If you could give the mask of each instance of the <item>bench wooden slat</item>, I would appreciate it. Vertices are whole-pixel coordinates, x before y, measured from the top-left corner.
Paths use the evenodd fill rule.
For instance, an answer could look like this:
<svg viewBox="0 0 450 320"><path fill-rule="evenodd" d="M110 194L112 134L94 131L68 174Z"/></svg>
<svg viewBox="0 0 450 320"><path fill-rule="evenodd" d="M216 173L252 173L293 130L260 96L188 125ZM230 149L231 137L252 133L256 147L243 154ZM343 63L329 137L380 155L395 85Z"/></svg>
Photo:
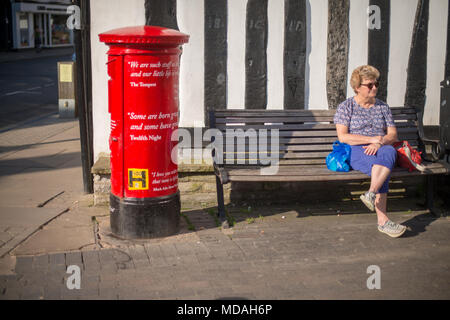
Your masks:
<svg viewBox="0 0 450 320"><path fill-rule="evenodd" d="M216 118L220 118L238 116L243 116L256 117L263 116L261 117L276 116L298 116L296 115L305 116L333 116L336 111L334 110L277 110L245 109L228 109L226 110L219 110L215 111Z"/></svg>
<svg viewBox="0 0 450 320"><path fill-rule="evenodd" d="M336 132L334 132L334 135L321 136L315 137L309 137L305 139L305 137L294 136L280 135L278 140L280 144L297 143L303 144L320 143L332 143L337 140ZM244 135L224 135L223 140L225 143L227 138L230 139L242 139L244 138L249 139ZM272 135L268 133L267 138L268 143L271 141Z"/></svg>
<svg viewBox="0 0 450 320"><path fill-rule="evenodd" d="M244 109L226 109L224 110L216 110L215 112L216 118L228 117L237 116L235 115L244 116L253 116L253 117L277 115L286 116L286 115L291 116L301 115L314 116L333 116L337 110L330 109L310 110L280 110ZM396 107L390 107L391 111L393 115L400 114L416 114L416 110L414 108Z"/></svg>
<svg viewBox="0 0 450 320"><path fill-rule="evenodd" d="M324 165L325 163L325 158L319 158L315 159L279 159L278 161L278 165L281 166L287 166L308 165ZM239 169L246 167L244 168L251 168L255 167L255 164L250 164L249 162L242 164L226 164L225 168L226 170L230 170L234 168ZM225 167L219 166L223 169ZM256 166L259 168L258 164Z"/></svg>
<svg viewBox="0 0 450 320"><path fill-rule="evenodd" d="M337 136L333 136L329 137L309 137L308 139L300 138L285 138L283 137L279 138L279 143L282 144L304 144L325 143L332 143L337 140ZM404 140L413 141L418 140L419 137L417 133L414 133L410 134L399 134L398 136L399 140L403 141ZM269 134L267 140L268 141L270 141L271 136Z"/></svg>
<svg viewBox="0 0 450 320"><path fill-rule="evenodd" d="M270 123L274 124L281 123L292 123L315 122L332 122L333 118L329 116L323 117L293 117L277 117L272 116L268 117L241 117L221 118L217 118L216 121L217 124L226 123Z"/></svg>
<svg viewBox="0 0 450 320"><path fill-rule="evenodd" d="M280 143L278 149L280 151L332 151L332 143L324 144L305 144L307 143L299 144L290 144ZM237 147L227 149L227 145L226 142L223 146L223 154L237 154L241 155L250 154L258 154L258 145L255 145L253 151L250 147L250 141L245 139L244 143ZM418 140L409 140L409 142L412 147L418 147ZM267 147L267 152L271 152L271 147L269 144ZM235 144L231 142L230 146L235 146ZM262 151L264 155L265 151Z"/></svg>
<svg viewBox="0 0 450 320"><path fill-rule="evenodd" d="M305 131L288 131L280 130L278 131L278 135L281 139L281 137L293 137L291 138L298 137L309 137L307 138L314 137L337 137L336 130L327 130ZM245 137L246 135L245 133L237 131L229 134L225 131L223 133L223 137L225 138L229 136L232 137ZM267 136L269 137L271 136L271 132L269 129L267 132Z"/></svg>
<svg viewBox="0 0 450 320"><path fill-rule="evenodd" d="M216 128L222 131L226 131L226 129L236 130L240 129L244 131L251 129L259 130L260 129L265 129L270 130L277 129L281 131L285 130L288 131L308 131L331 130L335 130L336 127L335 124L322 124L314 123L312 124L295 124L279 125L281 124L271 125L256 124L246 125L235 125L217 124ZM415 124L407 122L395 122L398 131L405 128L414 129L409 132L417 132L417 128Z"/></svg>
<svg viewBox="0 0 450 320"><path fill-rule="evenodd" d="M400 108L396 107L398 108L391 108L391 112L393 115L402 114L417 114L417 113L416 109L412 108Z"/></svg>
<svg viewBox="0 0 450 320"><path fill-rule="evenodd" d="M303 145L312 146L317 145L321 147L326 146L331 147L334 142L338 140L337 137L316 138L312 137L307 139L297 138L281 138L277 139L279 146L288 145ZM258 145L260 140L256 138L248 138L240 137L233 140L229 139L228 140L224 139L222 144L225 146L230 145L236 145L237 142L240 145L249 146L250 142L254 142ZM401 140L406 140L412 145L418 145L418 136L409 136L407 137L403 136ZM269 149L270 149L271 141L270 136L266 141ZM227 148L224 146L224 150ZM236 150L238 148L233 148Z"/></svg>
<svg viewBox="0 0 450 320"><path fill-rule="evenodd" d="M240 129L244 130L253 129L268 129L291 130L316 130L320 129L329 130L336 128L334 124L326 124L312 123L310 124L293 124L287 125L281 124L263 125L265 124L241 125L231 125L217 124L217 129Z"/></svg>
<svg viewBox="0 0 450 320"><path fill-rule="evenodd" d="M231 170L227 170L228 179L231 181L308 181L325 181L348 180L352 180L356 179L363 180L370 178L368 176L358 171L342 172L332 172L325 168L321 171L307 173L297 169L289 172L280 172L275 175L262 175L260 169L253 169L249 170L245 169ZM404 168L397 168L392 171L391 176L393 178L425 175L418 171L408 172L408 170ZM441 164L434 164L434 166L426 166L429 171L425 174L449 174L449 168ZM247 171L247 174L246 174L242 171ZM284 170L287 167L283 167Z"/></svg>
<svg viewBox="0 0 450 320"><path fill-rule="evenodd" d="M353 170L349 172L334 172L327 169L326 165L298 165L296 166L279 166L278 170L277 175L328 175L332 174L343 175L355 173L358 173L358 171ZM241 169L231 167L227 170L228 176L239 175L248 175L261 174L260 169L264 167L257 167ZM445 166L439 163L424 163L427 169L438 172L445 170ZM393 171L403 171L408 169L397 167Z"/></svg>
<svg viewBox="0 0 450 320"><path fill-rule="evenodd" d="M319 181L339 181L362 180L367 180L369 177L363 174L353 174L351 175L338 175L316 176L282 176L278 175L270 176L264 176L264 179L261 179L256 176L237 176L229 177L229 181L242 182L296 182ZM410 173L406 171L401 171L397 172L391 172L391 178L399 178L409 176L417 176L422 174L415 172ZM445 174L445 172L436 172L432 174Z"/></svg>
<svg viewBox="0 0 450 320"><path fill-rule="evenodd" d="M285 123L292 123L315 122L333 122L335 117L329 116L317 116L313 117L307 116L298 116L286 117L285 115L283 116L251 117L236 116L224 118L216 118L216 124L231 123L247 123L245 124L254 123L266 123L270 124ZM416 114L398 114L399 115L393 115L394 122L396 120L416 120Z"/></svg>
<svg viewBox="0 0 450 320"><path fill-rule="evenodd" d="M320 130L315 133L312 137L310 132L302 131L279 131L278 134L280 140L285 139L293 139L300 138L299 141L323 141L317 139L331 139L326 141L334 140L330 142L334 142L337 138L337 134L335 130L324 131ZM417 129L413 128L402 128L397 130L398 134L400 140L415 140L419 138L418 134ZM242 137L246 137L245 133L233 133L231 134L223 133L224 142L227 137L233 137L237 138ZM267 131L267 138L270 142L271 131ZM308 139L303 139L308 136Z"/></svg>
<svg viewBox="0 0 450 320"><path fill-rule="evenodd" d="M319 164L325 164L325 158L319 158L317 159L280 159L278 163L281 166L291 166L300 165Z"/></svg>
<svg viewBox="0 0 450 320"><path fill-rule="evenodd" d="M286 153L279 153L279 159L284 159L315 158L324 158L330 153L328 152L302 152L304 153L299 152L293 153L295 152L288 152ZM233 156L236 161L239 159L242 160L250 159L244 154L246 153L239 153L241 154L234 152L236 153L227 154L229 153L224 153L224 159L233 159ZM275 156L278 153L274 153ZM252 159L256 159L256 156L255 158Z"/></svg>
<svg viewBox="0 0 450 320"><path fill-rule="evenodd" d="M279 147L279 151L328 151L332 151L332 144L328 144L300 145L288 145L280 144ZM270 151L270 145L267 150Z"/></svg>
<svg viewBox="0 0 450 320"><path fill-rule="evenodd" d="M279 138L279 144L309 144L326 143L331 144L338 139L336 138L338 137L312 137L307 139L301 138ZM270 141L269 137L267 141Z"/></svg>

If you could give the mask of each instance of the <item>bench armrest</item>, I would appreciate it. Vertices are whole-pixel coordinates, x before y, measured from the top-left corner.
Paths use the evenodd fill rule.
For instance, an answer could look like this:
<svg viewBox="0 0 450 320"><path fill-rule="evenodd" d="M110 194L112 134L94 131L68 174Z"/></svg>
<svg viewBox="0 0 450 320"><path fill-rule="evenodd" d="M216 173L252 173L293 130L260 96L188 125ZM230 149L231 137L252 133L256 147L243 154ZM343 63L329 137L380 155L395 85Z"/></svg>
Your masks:
<svg viewBox="0 0 450 320"><path fill-rule="evenodd" d="M221 184L227 184L229 181L228 175L226 171L223 167L222 165L222 167L215 164L214 165L214 172L217 177L220 180Z"/></svg>
<svg viewBox="0 0 450 320"><path fill-rule="evenodd" d="M433 139L429 139L425 137L423 121L423 110L419 108L415 107L417 115L417 123L419 138L424 145L428 144L432 144L432 150L431 154L427 154L426 148L424 148L422 158L427 161L436 162L443 158L445 150L441 144L440 140Z"/></svg>

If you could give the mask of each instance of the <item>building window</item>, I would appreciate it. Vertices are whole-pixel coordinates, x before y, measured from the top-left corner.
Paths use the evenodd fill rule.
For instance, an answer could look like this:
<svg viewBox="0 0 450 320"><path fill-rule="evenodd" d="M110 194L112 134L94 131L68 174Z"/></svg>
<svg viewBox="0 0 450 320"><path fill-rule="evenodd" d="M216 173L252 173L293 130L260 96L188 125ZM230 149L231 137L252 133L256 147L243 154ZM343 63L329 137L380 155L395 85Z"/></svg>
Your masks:
<svg viewBox="0 0 450 320"><path fill-rule="evenodd" d="M67 19L67 15L51 15L50 20L51 18L51 24L50 22L51 27L52 43L53 45L57 45L70 44L70 31L67 27L66 23Z"/></svg>
<svg viewBox="0 0 450 320"><path fill-rule="evenodd" d="M67 28L67 22L68 16L66 12L67 6L55 5L48 6L29 2L15 2L12 7L13 19L13 34L14 48L30 48L34 47L38 48L45 47L56 47L69 46L73 45L73 31ZM52 1L40 1L43 3L48 3ZM64 1L65 4L71 1Z"/></svg>
<svg viewBox="0 0 450 320"><path fill-rule="evenodd" d="M19 19L20 39L20 47L28 47L30 46L29 27L29 17L27 13L20 13L19 15Z"/></svg>

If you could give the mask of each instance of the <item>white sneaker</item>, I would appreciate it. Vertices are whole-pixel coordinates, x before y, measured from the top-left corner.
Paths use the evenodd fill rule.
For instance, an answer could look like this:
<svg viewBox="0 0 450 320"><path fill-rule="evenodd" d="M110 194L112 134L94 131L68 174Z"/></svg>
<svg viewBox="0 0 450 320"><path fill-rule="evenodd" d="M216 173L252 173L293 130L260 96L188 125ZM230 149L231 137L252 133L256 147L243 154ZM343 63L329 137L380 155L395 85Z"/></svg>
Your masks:
<svg viewBox="0 0 450 320"><path fill-rule="evenodd" d="M363 203L372 211L375 211L375 204L376 194L373 192L367 191L367 192L361 195L360 198Z"/></svg>
<svg viewBox="0 0 450 320"><path fill-rule="evenodd" d="M406 231L406 227L402 225L396 223L390 220L389 220L382 226L378 225L378 230L383 233L385 233L391 237L392 237L396 238L401 236Z"/></svg>

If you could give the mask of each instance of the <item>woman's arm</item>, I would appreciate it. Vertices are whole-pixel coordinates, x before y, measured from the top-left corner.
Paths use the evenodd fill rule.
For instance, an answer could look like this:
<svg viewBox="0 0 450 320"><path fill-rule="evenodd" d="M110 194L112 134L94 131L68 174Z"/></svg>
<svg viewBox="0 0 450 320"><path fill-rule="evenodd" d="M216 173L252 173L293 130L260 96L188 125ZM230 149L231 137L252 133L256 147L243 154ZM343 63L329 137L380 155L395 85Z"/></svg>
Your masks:
<svg viewBox="0 0 450 320"><path fill-rule="evenodd" d="M345 143L351 145L373 144L376 143L382 144L382 137L380 136L374 136L374 137L355 134L349 134L348 131L348 127L344 125L338 124L336 124L336 129L339 141L342 143ZM389 134L388 130L388 135L384 136L387 138ZM386 142L388 141L387 139Z"/></svg>
<svg viewBox="0 0 450 320"><path fill-rule="evenodd" d="M395 126L393 127L388 127L387 129L387 133L386 135L382 137L381 142L385 145L391 145L396 142L398 141L398 139L397 130Z"/></svg>

